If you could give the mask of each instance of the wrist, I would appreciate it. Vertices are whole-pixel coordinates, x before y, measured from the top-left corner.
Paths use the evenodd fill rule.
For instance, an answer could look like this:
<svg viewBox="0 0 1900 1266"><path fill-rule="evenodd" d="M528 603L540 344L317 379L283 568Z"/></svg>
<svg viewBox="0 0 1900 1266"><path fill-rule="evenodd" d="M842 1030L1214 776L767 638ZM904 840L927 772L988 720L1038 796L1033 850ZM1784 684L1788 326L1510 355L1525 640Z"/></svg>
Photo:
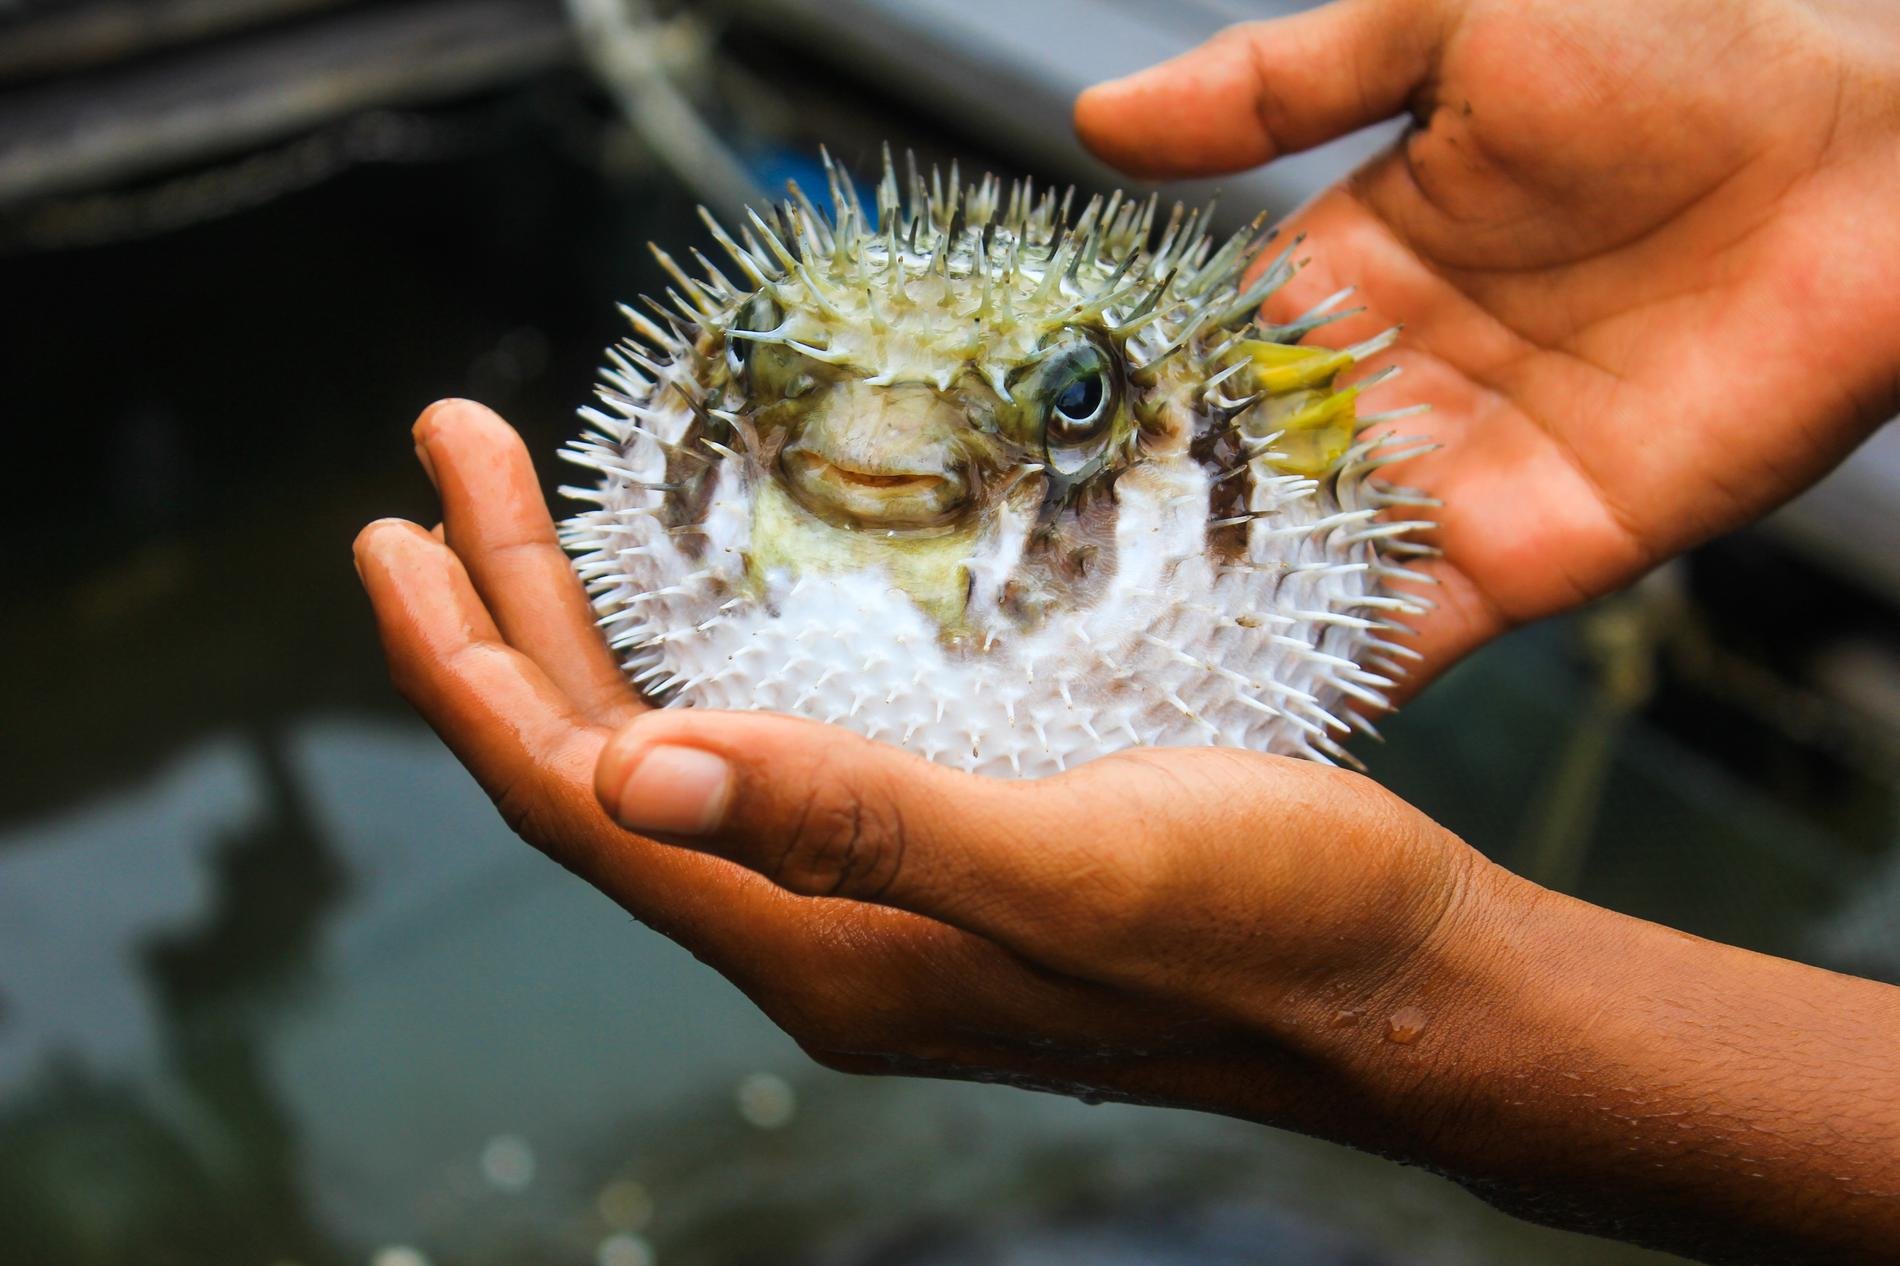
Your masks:
<svg viewBox="0 0 1900 1266"><path fill-rule="evenodd" d="M1314 1064L1325 1090L1312 1101L1321 1119L1297 1123L1297 1127L1411 1161L1462 1172L1466 1159L1486 1156L1495 1142L1495 1126L1485 1106L1497 1069L1517 1058L1511 1049L1520 1036L1548 1025L1551 1012L1585 1017L1595 1005L1585 992L1543 966L1555 955L1537 947L1544 940L1587 939L1586 929L1556 930L1552 905L1566 900L1498 866L1447 833L1446 858L1429 900L1389 904L1386 943L1366 966L1321 978L1316 986L1287 1001L1272 1038Z"/></svg>
<svg viewBox="0 0 1900 1266"><path fill-rule="evenodd" d="M1900 1119L1899 994L1890 988L1712 942L1576 901L1482 862L1472 871L1432 932L1364 1002L1357 1022L1332 1028L1326 1015L1308 1016L1300 1048L1319 1069L1315 1116L1298 1127L1444 1171L1509 1210L1575 1229L1604 1230L1694 1255L1780 1262L1886 1260L1866 1250L1878 1235L1900 1232Z"/></svg>
<svg viewBox="0 0 1900 1266"><path fill-rule="evenodd" d="M1371 1004L1383 1019L1347 1057L1343 1072L1383 1104L1395 1151L1414 1161L1463 1175L1482 1171L1502 1155L1512 1123L1492 1110L1494 1098L1527 1070L1549 1061L1548 1038L1568 1047L1567 1033L1593 1024L1603 1002L1589 985L1590 974L1572 975L1563 965L1574 956L1600 955L1603 929L1576 919L1572 902L1476 855L1447 914L1391 976ZM1578 905L1589 914L1609 913Z"/></svg>

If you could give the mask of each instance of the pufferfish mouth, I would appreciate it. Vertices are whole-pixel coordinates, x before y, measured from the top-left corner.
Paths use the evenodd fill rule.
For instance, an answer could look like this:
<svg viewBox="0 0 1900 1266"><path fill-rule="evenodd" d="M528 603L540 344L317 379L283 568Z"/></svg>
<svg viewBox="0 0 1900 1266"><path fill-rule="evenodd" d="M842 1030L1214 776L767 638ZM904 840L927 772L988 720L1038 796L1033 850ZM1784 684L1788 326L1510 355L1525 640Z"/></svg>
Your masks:
<svg viewBox="0 0 1900 1266"><path fill-rule="evenodd" d="M896 529L938 527L955 518L964 501L968 482L955 471L865 470L795 444L782 453L780 465L793 496L808 509L829 521L844 518L857 525Z"/></svg>

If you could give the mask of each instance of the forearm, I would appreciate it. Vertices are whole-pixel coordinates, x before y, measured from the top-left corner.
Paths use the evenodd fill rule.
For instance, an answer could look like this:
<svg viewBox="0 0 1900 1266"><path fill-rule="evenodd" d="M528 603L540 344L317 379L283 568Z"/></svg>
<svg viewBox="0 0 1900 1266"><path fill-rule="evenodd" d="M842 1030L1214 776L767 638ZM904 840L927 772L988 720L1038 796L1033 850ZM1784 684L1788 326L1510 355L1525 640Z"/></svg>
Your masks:
<svg viewBox="0 0 1900 1266"><path fill-rule="evenodd" d="M1900 1260L1900 990L1711 942L1564 898L1486 866L1465 898L1398 977L1365 1000L1363 1021L1312 1005L1302 1046L1321 1053L1339 1080L1342 1100L1381 1105L1387 1134L1373 1143L1450 1173L1498 1204L1541 1220L1648 1241L1721 1261L1890 1261Z"/></svg>

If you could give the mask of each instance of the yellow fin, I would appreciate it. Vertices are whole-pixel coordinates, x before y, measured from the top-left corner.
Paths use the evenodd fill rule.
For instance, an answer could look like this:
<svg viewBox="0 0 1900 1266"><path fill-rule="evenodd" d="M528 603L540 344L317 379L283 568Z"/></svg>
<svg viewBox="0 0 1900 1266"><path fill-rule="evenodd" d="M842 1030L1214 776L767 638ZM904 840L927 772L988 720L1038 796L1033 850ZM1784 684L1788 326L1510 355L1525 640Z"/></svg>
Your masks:
<svg viewBox="0 0 1900 1266"><path fill-rule="evenodd" d="M1269 463L1285 473L1319 478L1336 466L1353 442L1357 424L1355 404L1358 388L1347 388L1334 392L1307 392L1263 401L1248 420L1247 431L1263 436L1282 432L1270 445Z"/></svg>
<svg viewBox="0 0 1900 1266"><path fill-rule="evenodd" d="M1252 363L1252 379L1255 390L1274 394L1329 385L1338 373L1353 363L1353 357L1346 350L1283 344L1262 340L1245 340L1237 347Z"/></svg>
<svg viewBox="0 0 1900 1266"><path fill-rule="evenodd" d="M1346 350L1247 340L1237 346L1251 364L1252 388L1264 396L1243 419L1244 431L1257 438L1281 432L1271 447L1270 464L1285 473L1319 478L1333 468L1351 446L1356 430L1356 388L1332 389L1337 375L1355 361Z"/></svg>

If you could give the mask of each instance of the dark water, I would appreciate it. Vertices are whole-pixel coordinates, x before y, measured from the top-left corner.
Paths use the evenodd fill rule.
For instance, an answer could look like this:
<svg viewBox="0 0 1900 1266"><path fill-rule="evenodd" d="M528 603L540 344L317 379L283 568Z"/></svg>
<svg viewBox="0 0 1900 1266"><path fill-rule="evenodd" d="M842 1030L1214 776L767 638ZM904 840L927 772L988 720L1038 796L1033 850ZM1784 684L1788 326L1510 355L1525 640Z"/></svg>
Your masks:
<svg viewBox="0 0 1900 1266"><path fill-rule="evenodd" d="M992 1088L851 1079L818 1071L721 980L509 837L473 784L388 689L346 552L356 526L379 514L430 515L405 428L432 397L471 394L503 408L543 454L567 434L600 347L618 332L611 302L657 285L642 241L698 241L686 192L634 163L602 175L597 127L569 85L550 84L484 107L488 141L433 165L358 169L314 191L149 241L0 259L9 330L0 358L10 470L0 692L0 1260L47 1266L291 1263L840 1263L1625 1263L1663 1258L1515 1224L1432 1176L1233 1121L1075 1103ZM1367 753L1377 775L1496 856L1590 899L1704 934L1893 980L1900 972L1894 771L1882 731L1799 706L1799 670L1832 638L1891 635L1889 613L1752 537L1705 552L1671 590L1505 640L1442 682ZM1808 613L1796 630L1773 613L1787 601Z"/></svg>

